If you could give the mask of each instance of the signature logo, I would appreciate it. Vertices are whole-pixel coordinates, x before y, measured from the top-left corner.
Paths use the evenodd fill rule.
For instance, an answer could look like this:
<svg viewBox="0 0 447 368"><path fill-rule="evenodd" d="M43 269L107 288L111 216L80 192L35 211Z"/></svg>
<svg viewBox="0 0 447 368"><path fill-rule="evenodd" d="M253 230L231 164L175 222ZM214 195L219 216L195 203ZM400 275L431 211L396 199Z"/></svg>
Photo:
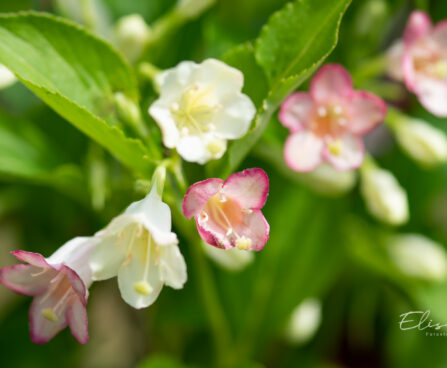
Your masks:
<svg viewBox="0 0 447 368"><path fill-rule="evenodd" d="M430 309L425 311L411 311L400 315L401 319L399 323L400 329L404 331L407 330L414 330L416 329L422 331L427 330L426 333L427 336L447 336L447 332L437 333L431 333L428 331L438 331L442 329L447 327L447 324L443 324L434 322L430 317Z"/></svg>

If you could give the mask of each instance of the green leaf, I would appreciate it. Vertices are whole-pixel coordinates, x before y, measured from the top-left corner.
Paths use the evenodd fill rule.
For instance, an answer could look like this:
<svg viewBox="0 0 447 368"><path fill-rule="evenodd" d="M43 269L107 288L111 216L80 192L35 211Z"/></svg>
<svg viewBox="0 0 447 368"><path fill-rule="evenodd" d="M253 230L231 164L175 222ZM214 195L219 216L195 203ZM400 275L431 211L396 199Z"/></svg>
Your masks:
<svg viewBox="0 0 447 368"><path fill-rule="evenodd" d="M53 187L82 201L84 201L87 194L87 186L82 172L79 166L74 164L65 162L60 159L60 154L56 148L52 149L51 145L47 138L31 122L10 117L0 113L0 178L9 181L15 181L19 180Z"/></svg>
<svg viewBox="0 0 447 368"><path fill-rule="evenodd" d="M338 39L338 32L342 17L351 0L298 0L293 3L290 3L271 17L269 21L263 28L255 46L255 55L257 63L262 66L269 80L270 90L258 112L252 130L243 138L234 142L219 167L222 178L228 176L242 161L261 136L271 117L285 97L301 85L321 64L334 49Z"/></svg>
<svg viewBox="0 0 447 368"><path fill-rule="evenodd" d="M30 13L22 13L18 15L0 15L0 62L12 70L27 87L58 113L80 130L103 146L124 164L139 173L146 173L149 167L149 161L145 158L147 151L140 141L128 138L124 134L114 123L114 93L119 91L135 100L139 97L133 74L120 56L105 42L91 35L81 28L69 22L46 14Z"/></svg>

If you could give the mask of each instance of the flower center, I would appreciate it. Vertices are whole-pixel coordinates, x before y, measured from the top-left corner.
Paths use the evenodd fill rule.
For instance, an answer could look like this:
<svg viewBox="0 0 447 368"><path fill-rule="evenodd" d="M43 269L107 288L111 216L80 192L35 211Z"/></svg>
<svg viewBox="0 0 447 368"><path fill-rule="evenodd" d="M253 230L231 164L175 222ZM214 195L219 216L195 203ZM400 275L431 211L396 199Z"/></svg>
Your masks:
<svg viewBox="0 0 447 368"><path fill-rule="evenodd" d="M327 105L321 105L316 108L314 112L314 116L310 128L314 134L320 137L324 137L329 136L331 137L336 136L343 132L347 123L346 112L342 105L338 104L329 104Z"/></svg>
<svg viewBox="0 0 447 368"><path fill-rule="evenodd" d="M49 321L54 322L58 321L67 304L70 300L72 296L75 296L75 293L72 288L64 271L60 271L54 278L50 280L50 286L47 291L45 295L40 302L40 305L44 303L51 297L53 297L55 302L54 306L41 309L41 313L43 317ZM45 268L43 271L32 275L34 277L41 275L46 272L47 272L48 268Z"/></svg>
<svg viewBox="0 0 447 368"><path fill-rule="evenodd" d="M141 260L144 264L143 271L141 279L133 284L134 291L141 295L148 295L153 292L153 288L147 280L150 269L151 262L153 261L155 255L155 264L157 264L160 257L160 248L153 239L149 231L140 224L136 224L130 231L132 231L129 250L130 254L134 256L136 252L142 251L142 254L138 254L143 258Z"/></svg>
<svg viewBox="0 0 447 368"><path fill-rule="evenodd" d="M171 112L174 116L177 125L182 135L205 133L210 131L214 128L211 122L217 110L220 109L220 105L215 103L214 95L213 95L211 87L206 87L195 84L187 89L183 94L179 101L171 103Z"/></svg>
<svg viewBox="0 0 447 368"><path fill-rule="evenodd" d="M424 39L423 39L413 48L414 60L414 69L418 72L426 75L433 78L438 79L443 79L447 78L447 57L440 52L438 44L430 42Z"/></svg>
<svg viewBox="0 0 447 368"><path fill-rule="evenodd" d="M209 199L199 217L199 223L202 225L209 221L225 231L225 234L236 247L242 250L249 250L252 244L252 240L245 236L240 236L236 230L237 226L243 223L244 219L243 215L244 211L236 202L226 197L224 193L219 192Z"/></svg>

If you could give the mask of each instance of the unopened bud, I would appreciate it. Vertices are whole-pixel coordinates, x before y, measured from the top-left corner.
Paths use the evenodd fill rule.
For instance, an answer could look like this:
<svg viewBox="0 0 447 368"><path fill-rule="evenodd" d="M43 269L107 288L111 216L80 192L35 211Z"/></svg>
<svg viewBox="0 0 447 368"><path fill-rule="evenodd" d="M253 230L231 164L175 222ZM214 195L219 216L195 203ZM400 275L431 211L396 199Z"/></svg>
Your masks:
<svg viewBox="0 0 447 368"><path fill-rule="evenodd" d="M315 299L306 299L294 309L286 328L286 337L289 343L293 345L300 345L306 343L313 337L321 322L321 304L319 300Z"/></svg>
<svg viewBox="0 0 447 368"><path fill-rule="evenodd" d="M391 237L388 243L388 250L392 260L402 273L410 276L433 281L443 280L447 275L447 259L446 252L441 245L419 234L406 234Z"/></svg>
<svg viewBox="0 0 447 368"><path fill-rule="evenodd" d="M397 141L404 151L421 166L428 167L432 167L443 163L447 161L447 138L444 133L422 120L409 118L400 120L395 124L394 129Z"/></svg>
<svg viewBox="0 0 447 368"><path fill-rule="evenodd" d="M139 14L134 14L123 17L119 20L116 26L115 33L116 44L118 48L127 59L132 62L136 61L140 57L149 38L150 34L150 29L143 18Z"/></svg>
<svg viewBox="0 0 447 368"><path fill-rule="evenodd" d="M2 89L8 87L13 84L17 81L17 79L13 73L7 68L4 65L0 64L0 89Z"/></svg>
<svg viewBox="0 0 447 368"><path fill-rule="evenodd" d="M337 195L345 193L352 189L356 182L357 176L355 170L347 171L338 171L331 166L324 163L311 172L302 174L304 181L314 190L319 193L330 195Z"/></svg>
<svg viewBox="0 0 447 368"><path fill-rule="evenodd" d="M182 15L185 19L189 19L194 18L198 16L214 4L217 0L178 0L176 8L178 13Z"/></svg>
<svg viewBox="0 0 447 368"><path fill-rule="evenodd" d="M245 268L249 264L253 261L254 255L252 251L241 250L236 247L229 249L222 249L215 247L209 245L205 243L202 243L205 252L209 258L213 260L216 264L229 271L239 271Z"/></svg>
<svg viewBox="0 0 447 368"><path fill-rule="evenodd" d="M367 208L372 215L383 222L395 226L403 224L408 220L409 214L407 195L404 189L400 186L398 182L391 172L381 169L372 165L368 165L361 168L361 192L366 203Z"/></svg>

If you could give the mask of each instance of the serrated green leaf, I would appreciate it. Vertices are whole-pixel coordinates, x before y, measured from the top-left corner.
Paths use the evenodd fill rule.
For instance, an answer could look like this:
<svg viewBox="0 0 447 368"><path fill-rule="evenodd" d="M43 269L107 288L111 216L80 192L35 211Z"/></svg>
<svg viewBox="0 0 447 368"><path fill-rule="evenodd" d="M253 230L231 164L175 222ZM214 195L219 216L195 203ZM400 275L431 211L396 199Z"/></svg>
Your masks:
<svg viewBox="0 0 447 368"><path fill-rule="evenodd" d="M75 25L59 18L44 14L34 13L23 13L16 15L0 15L0 63L4 64L15 73L24 84L53 109L80 130L103 146L123 163L136 172L145 173L149 167L149 161L145 158L147 151L140 141L126 137L117 126L112 126L114 120L114 93L119 91L134 99L138 99L138 92L133 75L126 63L108 44Z"/></svg>
<svg viewBox="0 0 447 368"><path fill-rule="evenodd" d="M245 137L232 143L225 157L219 165L218 169L222 177L228 176L242 161L261 136L271 117L285 97L301 85L323 62L336 46L341 19L351 0L298 0L293 3L290 3L272 16L267 24L263 28L255 46L255 55L257 63L262 66L269 80L270 90L258 112L252 129Z"/></svg>

